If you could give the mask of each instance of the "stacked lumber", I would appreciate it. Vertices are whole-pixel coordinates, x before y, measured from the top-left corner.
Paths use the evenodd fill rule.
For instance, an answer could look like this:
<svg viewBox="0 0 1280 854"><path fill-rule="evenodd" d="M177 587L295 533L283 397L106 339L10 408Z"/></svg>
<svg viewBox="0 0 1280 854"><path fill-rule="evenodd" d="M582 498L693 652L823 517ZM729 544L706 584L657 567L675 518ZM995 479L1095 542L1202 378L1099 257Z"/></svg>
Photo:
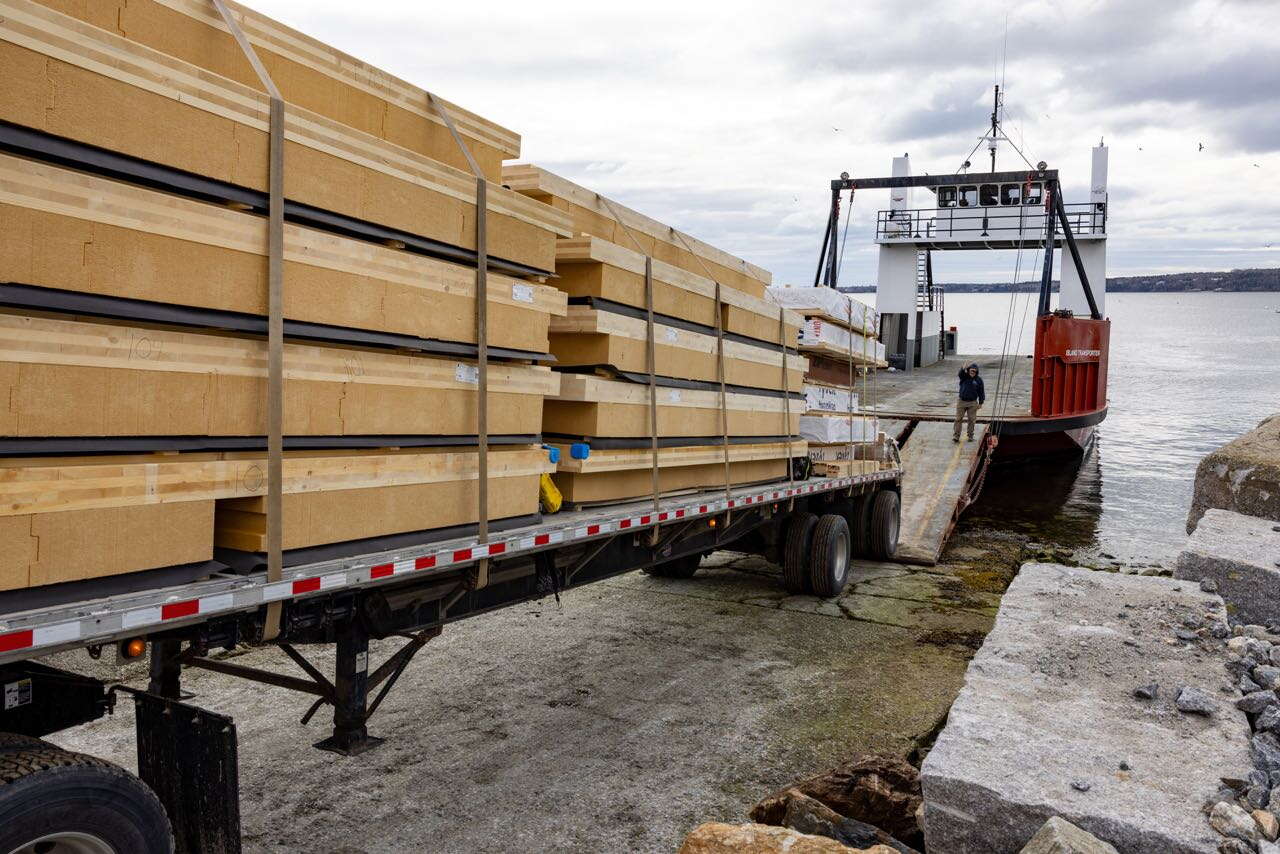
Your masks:
<svg viewBox="0 0 1280 854"><path fill-rule="evenodd" d="M522 165L506 167L503 178L510 186L569 214L576 235L556 242L556 284L568 297L567 313L550 321L550 347L562 376L560 395L547 399L542 430L549 439L588 443L592 451L585 461L563 453L555 479L567 501L578 506L648 496L654 489L652 435L659 437L658 488L662 493L743 483L786 476L789 458L805 453L798 437L806 361L795 348L803 318L763 297L770 273L540 168ZM655 390L652 415L649 384L649 335L646 265L651 269Z"/></svg>
<svg viewBox="0 0 1280 854"><path fill-rule="evenodd" d="M807 443L809 457L817 473L832 476L864 473L876 470L881 461L887 460L877 418L859 409L859 384L867 372L885 366L883 344L876 340L878 319L873 308L835 289L824 287L769 287L768 298L803 315L804 321L797 335L798 348L809 358L804 382L805 408L798 429Z"/></svg>
<svg viewBox="0 0 1280 854"><path fill-rule="evenodd" d="M270 98L212 2L200 0L0 0L0 131L10 143L0 155L0 389L8 404L0 413L0 589L17 589L159 568L211 564L215 547L257 554L266 548L268 236L266 228ZM285 550L304 550L477 524L479 513L477 283L474 263L481 248L491 257L486 289L488 520L514 519L537 513L539 478L554 469L540 445L544 400L559 393L561 375L547 366L555 321L566 316L567 295L543 282L556 268L557 239L573 236L570 215L501 185L503 160L519 156L519 135L232 2L232 12L284 98L283 399L283 529ZM477 211L477 179L440 110L445 110L488 183L486 208ZM487 239L477 246L477 217L484 217Z"/></svg>

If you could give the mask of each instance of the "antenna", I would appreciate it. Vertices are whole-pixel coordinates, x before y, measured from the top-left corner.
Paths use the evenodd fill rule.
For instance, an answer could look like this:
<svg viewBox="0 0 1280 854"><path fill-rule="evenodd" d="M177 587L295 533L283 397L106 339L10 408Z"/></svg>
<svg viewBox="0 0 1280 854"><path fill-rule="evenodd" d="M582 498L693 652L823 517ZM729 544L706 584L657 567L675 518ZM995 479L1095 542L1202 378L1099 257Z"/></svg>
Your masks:
<svg viewBox="0 0 1280 854"><path fill-rule="evenodd" d="M1001 104L1000 89L1000 84L994 85L993 108L991 115L991 133L988 144L991 161L991 172L996 172L996 159L997 143L1000 132L1000 118L999 113Z"/></svg>

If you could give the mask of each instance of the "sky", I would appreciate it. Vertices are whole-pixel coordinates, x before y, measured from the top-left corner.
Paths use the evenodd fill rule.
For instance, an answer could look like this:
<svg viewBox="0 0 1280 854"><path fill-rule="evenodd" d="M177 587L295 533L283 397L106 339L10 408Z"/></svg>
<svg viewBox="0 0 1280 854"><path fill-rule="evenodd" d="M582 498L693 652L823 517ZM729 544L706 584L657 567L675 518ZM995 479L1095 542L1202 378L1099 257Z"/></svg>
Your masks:
<svg viewBox="0 0 1280 854"><path fill-rule="evenodd" d="M1110 150L1108 275L1280 266L1280 3L1275 0L1070 0L1003 4L984 0L725 2L432 2L428 0L247 0L252 7L522 134L522 161L535 163L773 271L775 283L811 283L829 206L829 181L844 171L864 177L889 175L892 157L910 152L914 172L955 172L989 124L993 82L1004 81L1006 132L1030 159L1060 170L1067 202L1087 201L1091 147L1104 139ZM865 191L854 198L841 285L875 283L875 212L888 206L888 191ZM1016 252L952 252L934 260L939 281L1009 281L1013 276ZM1004 146L997 168L1021 168L1019 155ZM972 160L985 164L985 147Z"/></svg>

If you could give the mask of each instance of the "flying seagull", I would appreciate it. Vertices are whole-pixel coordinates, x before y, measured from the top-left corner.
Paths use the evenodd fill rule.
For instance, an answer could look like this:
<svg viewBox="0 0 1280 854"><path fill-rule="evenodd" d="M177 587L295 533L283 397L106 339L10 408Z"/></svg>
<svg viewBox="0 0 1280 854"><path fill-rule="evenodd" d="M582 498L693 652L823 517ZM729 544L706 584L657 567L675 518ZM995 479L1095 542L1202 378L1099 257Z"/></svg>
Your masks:
<svg viewBox="0 0 1280 854"><path fill-rule="evenodd" d="M1201 142L1200 142L1198 147L1198 151L1203 151L1205 147L1203 143Z"/></svg>

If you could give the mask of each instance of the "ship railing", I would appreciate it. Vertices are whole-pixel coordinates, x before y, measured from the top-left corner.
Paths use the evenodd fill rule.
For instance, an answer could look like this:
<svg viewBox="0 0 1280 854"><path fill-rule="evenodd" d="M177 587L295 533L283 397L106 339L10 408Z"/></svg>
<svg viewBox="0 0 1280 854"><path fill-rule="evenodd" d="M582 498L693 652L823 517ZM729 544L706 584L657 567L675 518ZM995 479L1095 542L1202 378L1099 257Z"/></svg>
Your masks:
<svg viewBox="0 0 1280 854"><path fill-rule="evenodd" d="M1044 237L1048 214L1041 205L1018 206L960 207L884 210L878 211L875 239L879 241L978 241L988 238L995 240L1033 240ZM1068 224L1076 237L1104 236L1106 232L1106 204L1077 203L1064 206Z"/></svg>

